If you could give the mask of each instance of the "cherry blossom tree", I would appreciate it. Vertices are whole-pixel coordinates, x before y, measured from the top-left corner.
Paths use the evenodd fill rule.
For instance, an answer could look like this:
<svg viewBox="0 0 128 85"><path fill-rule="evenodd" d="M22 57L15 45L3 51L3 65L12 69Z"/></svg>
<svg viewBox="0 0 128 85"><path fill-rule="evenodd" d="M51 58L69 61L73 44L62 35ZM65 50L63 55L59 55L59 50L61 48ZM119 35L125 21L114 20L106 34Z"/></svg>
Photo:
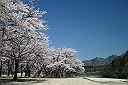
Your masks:
<svg viewBox="0 0 128 85"><path fill-rule="evenodd" d="M38 10L36 10L31 7L27 4L26 4L19 0L4 0L6 1L1 1L2 3L1 16L0 18L1 26L0 30L1 34L1 56L7 57L11 60L14 61L15 70L14 71L14 78L16 81L17 77L18 70L19 64L20 62L28 58L29 58L30 54L32 54L36 52L39 48L40 44L43 48L47 48L48 44L47 37L45 33L47 27L45 23L41 18L46 12L42 12ZM42 30L43 32L39 31ZM4 13L4 17L3 15Z"/></svg>
<svg viewBox="0 0 128 85"><path fill-rule="evenodd" d="M72 73L83 72L84 70L83 66L82 68L82 63L77 59L76 58L76 51L74 49L70 48L50 48L49 51L48 55L49 57L50 64L49 64L46 66L47 72L48 73L50 77L66 77L67 72L68 73Z"/></svg>
<svg viewBox="0 0 128 85"><path fill-rule="evenodd" d="M8 74L9 76L11 71L13 74L13 79L16 80L17 78L17 74L20 70L22 77L23 72L25 72L26 76L30 77L31 72L35 76L39 77L41 74L45 77L66 77L66 74L70 74L79 73L84 71L82 64L76 57L76 52L74 49L70 48L50 48L48 44L48 37L46 33L48 27L47 26L47 22L42 19L43 17L46 13L46 11L41 11L32 6L31 6L20 0L1 0L0 3L0 59L2 59L1 64L0 70L0 74L1 76L1 72L3 65L4 65L5 69L8 69ZM4 64L3 63L3 59L6 59L6 64Z"/></svg>

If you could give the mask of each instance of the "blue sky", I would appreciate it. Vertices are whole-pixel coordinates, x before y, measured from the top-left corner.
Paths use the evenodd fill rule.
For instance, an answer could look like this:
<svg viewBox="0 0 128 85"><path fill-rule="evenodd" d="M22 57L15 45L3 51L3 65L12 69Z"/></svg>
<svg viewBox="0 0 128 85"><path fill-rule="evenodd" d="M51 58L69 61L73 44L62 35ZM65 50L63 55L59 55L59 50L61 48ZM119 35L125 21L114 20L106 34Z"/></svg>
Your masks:
<svg viewBox="0 0 128 85"><path fill-rule="evenodd" d="M48 17L47 15L49 28L48 33L50 42L52 47L70 47L75 49L79 51L78 56L82 59L88 59L96 57L106 57L113 54L119 54L125 52L128 48L128 0L40 0L40 8L48 11Z"/></svg>

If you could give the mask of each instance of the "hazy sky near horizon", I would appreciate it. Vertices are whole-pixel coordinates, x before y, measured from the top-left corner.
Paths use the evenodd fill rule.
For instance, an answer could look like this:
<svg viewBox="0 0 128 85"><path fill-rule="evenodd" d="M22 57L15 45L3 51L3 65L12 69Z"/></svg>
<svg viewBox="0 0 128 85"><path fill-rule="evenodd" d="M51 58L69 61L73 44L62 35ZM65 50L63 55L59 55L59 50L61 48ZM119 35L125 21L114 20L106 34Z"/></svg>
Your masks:
<svg viewBox="0 0 128 85"><path fill-rule="evenodd" d="M51 46L56 47L70 47L75 49L78 50L78 54L81 60L82 59L88 59L96 57L106 57L113 54L119 54L125 52L128 48L128 0L40 0L39 4L41 9L44 9L48 11L48 17L47 15L48 21L48 27L49 25L48 33Z"/></svg>

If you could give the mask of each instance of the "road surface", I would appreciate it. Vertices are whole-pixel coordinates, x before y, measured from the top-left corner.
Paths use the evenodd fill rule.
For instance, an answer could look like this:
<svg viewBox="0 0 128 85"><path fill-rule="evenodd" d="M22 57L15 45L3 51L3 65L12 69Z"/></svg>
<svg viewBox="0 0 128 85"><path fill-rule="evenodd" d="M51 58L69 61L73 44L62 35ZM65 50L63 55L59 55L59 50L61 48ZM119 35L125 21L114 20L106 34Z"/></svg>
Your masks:
<svg viewBox="0 0 128 85"><path fill-rule="evenodd" d="M16 82L13 81L9 82L1 82L0 85L128 85L128 80L122 79L117 79L103 78L49 78L45 79L39 79L39 81L24 81L20 82L22 81L18 82L20 81Z"/></svg>

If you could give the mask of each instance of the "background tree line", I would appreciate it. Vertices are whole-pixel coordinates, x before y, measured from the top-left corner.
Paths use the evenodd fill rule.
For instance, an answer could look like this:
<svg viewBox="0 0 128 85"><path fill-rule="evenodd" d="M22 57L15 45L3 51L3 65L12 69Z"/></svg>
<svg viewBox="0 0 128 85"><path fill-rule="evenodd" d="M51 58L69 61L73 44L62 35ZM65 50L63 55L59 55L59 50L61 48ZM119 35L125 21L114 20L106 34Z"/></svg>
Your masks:
<svg viewBox="0 0 128 85"><path fill-rule="evenodd" d="M101 58L97 57L93 59L89 60L87 60L83 61L84 65L83 67L85 68L85 75L88 76L102 77L115 78L128 78L128 51L126 51L126 52L118 56L117 55L113 55L106 58Z"/></svg>
<svg viewBox="0 0 128 85"><path fill-rule="evenodd" d="M103 77L107 77L120 78L128 78L128 51L125 52L125 53L119 56L118 55L115 59L114 58L112 62L105 67L104 66L104 70L101 72Z"/></svg>

